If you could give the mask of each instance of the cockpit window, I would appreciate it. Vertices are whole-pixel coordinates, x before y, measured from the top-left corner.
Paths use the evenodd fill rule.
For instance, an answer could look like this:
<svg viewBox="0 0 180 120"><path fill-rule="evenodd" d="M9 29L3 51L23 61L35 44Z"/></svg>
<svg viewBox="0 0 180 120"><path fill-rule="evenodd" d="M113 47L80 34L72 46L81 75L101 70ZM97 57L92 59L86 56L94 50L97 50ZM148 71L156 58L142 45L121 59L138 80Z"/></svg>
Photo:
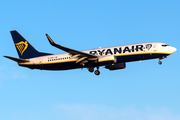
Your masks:
<svg viewBox="0 0 180 120"><path fill-rule="evenodd" d="M164 44L161 46L165 47L170 46L168 44Z"/></svg>

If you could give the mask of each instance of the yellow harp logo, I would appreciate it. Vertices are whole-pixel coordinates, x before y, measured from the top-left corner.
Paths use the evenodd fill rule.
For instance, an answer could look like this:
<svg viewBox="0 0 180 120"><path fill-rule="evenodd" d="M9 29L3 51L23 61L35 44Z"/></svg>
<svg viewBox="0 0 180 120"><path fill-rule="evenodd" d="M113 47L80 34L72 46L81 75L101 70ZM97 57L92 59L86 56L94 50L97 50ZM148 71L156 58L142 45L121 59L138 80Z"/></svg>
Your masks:
<svg viewBox="0 0 180 120"><path fill-rule="evenodd" d="M22 57L22 55L26 49L27 49L28 45L27 41L23 42L23 41L20 42L15 44L17 48L21 54Z"/></svg>

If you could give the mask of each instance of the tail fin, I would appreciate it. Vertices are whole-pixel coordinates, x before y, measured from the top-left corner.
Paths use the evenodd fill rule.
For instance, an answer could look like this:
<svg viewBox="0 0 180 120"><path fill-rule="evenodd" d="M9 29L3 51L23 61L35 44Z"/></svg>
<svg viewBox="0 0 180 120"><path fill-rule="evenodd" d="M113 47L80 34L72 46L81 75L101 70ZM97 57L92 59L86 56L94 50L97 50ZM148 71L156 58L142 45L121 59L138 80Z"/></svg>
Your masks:
<svg viewBox="0 0 180 120"><path fill-rule="evenodd" d="M15 30L14 31L10 31L12 37L17 51L19 56L19 58L23 59L27 59L37 57L48 55L52 55L51 54L45 53L40 52L35 49L28 41L24 38Z"/></svg>

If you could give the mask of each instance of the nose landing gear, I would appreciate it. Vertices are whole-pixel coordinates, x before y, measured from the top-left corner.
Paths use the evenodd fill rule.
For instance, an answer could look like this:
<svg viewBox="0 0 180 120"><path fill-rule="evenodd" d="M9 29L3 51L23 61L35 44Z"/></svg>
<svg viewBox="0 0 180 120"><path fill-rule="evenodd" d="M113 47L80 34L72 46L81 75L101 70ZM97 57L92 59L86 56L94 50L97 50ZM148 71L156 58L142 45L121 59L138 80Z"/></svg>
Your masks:
<svg viewBox="0 0 180 120"><path fill-rule="evenodd" d="M158 64L161 65L162 63L161 59L163 58L159 58L159 60Z"/></svg>
<svg viewBox="0 0 180 120"><path fill-rule="evenodd" d="M163 62L159 60L158 64L159 63L160 66L162 63Z"/></svg>

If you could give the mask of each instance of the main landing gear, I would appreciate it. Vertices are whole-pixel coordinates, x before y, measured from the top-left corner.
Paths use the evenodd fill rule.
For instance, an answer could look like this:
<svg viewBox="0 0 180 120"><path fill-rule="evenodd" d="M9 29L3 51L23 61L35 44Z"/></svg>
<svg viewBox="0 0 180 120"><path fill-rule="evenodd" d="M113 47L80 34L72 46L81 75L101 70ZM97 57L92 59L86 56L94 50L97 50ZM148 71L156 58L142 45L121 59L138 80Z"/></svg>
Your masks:
<svg viewBox="0 0 180 120"><path fill-rule="evenodd" d="M94 73L96 74L94 75L100 75L100 71L98 70L97 69Z"/></svg>
<svg viewBox="0 0 180 120"><path fill-rule="evenodd" d="M88 68L89 72L93 72L94 70L94 68L92 67L90 67Z"/></svg>
<svg viewBox="0 0 180 120"><path fill-rule="evenodd" d="M98 69L94 72L95 74L96 75L100 75L99 67L96 68ZM90 67L88 68L89 72L93 72L94 70L94 68L92 67Z"/></svg>
<svg viewBox="0 0 180 120"><path fill-rule="evenodd" d="M97 70L93 73L95 73L95 75L100 75L99 66L97 66Z"/></svg>

